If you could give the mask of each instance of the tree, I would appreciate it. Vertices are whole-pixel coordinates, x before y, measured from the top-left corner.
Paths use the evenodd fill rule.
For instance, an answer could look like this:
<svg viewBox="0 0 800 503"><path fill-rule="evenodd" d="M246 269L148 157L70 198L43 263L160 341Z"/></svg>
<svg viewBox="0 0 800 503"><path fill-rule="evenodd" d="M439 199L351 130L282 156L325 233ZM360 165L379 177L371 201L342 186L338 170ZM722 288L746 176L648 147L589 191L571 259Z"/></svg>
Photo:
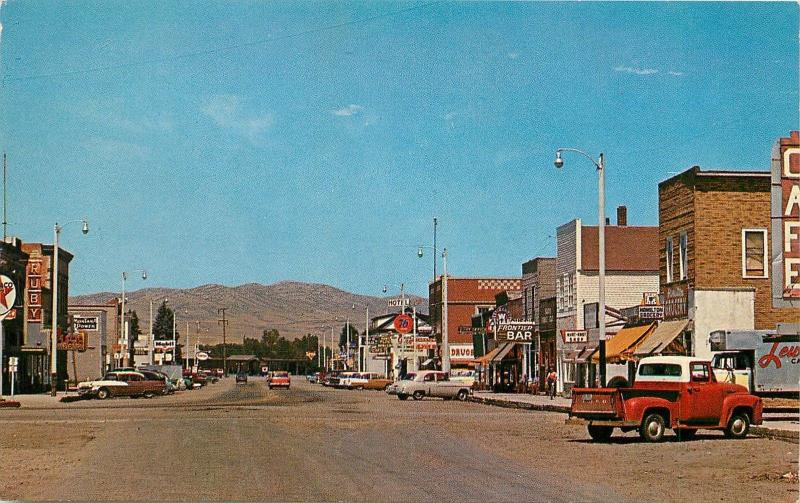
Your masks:
<svg viewBox="0 0 800 503"><path fill-rule="evenodd" d="M167 305L165 300L159 307L153 326L154 339L159 340L171 340L173 335L173 326L174 312ZM178 333L176 329L176 340Z"/></svg>
<svg viewBox="0 0 800 503"><path fill-rule="evenodd" d="M347 335L348 327L349 325L350 338L349 338L351 346L358 341L358 330L351 324L347 325L347 324L342 327L342 329L340 334L339 347L344 349L347 345Z"/></svg>
<svg viewBox="0 0 800 503"><path fill-rule="evenodd" d="M129 319L128 331L131 341L137 341L141 335L141 331L139 325L139 319L136 311L129 311L128 319Z"/></svg>

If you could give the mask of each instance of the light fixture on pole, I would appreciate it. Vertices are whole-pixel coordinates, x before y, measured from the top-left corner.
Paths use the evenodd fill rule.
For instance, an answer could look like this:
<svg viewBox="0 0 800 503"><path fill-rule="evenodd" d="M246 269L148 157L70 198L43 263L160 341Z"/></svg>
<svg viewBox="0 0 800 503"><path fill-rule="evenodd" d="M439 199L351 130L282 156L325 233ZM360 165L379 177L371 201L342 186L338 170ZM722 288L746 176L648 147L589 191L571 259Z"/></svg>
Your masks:
<svg viewBox="0 0 800 503"><path fill-rule="evenodd" d="M57 360L58 312L58 297L59 241L60 233L63 227L55 222L54 229L53 261L52 300L51 333L51 354L50 369L51 379L50 383L51 387L51 395L56 397L57 375ZM82 223L82 232L85 236L89 231L88 219L68 221L65 225L78 222Z"/></svg>
<svg viewBox="0 0 800 503"><path fill-rule="evenodd" d="M128 275L128 272L122 271L122 292L121 299L120 334L119 341L120 347L119 366L122 367L124 366L123 362L124 358L123 348L128 354L130 360L131 346L130 334L126 333L125 320L125 301L126 303L125 294L125 286ZM142 269L138 269L133 272L142 272L142 280L147 280L147 272Z"/></svg>
<svg viewBox="0 0 800 503"><path fill-rule="evenodd" d="M598 346L599 358L599 378L601 387L606 386L606 326L605 269L605 173L604 154L600 153L597 161L584 151L572 148L557 148L554 163L555 167L559 169L563 167L564 162L561 156L562 152L571 152L579 154L590 160L596 168L598 175L598 239L599 257L598 261L599 271L599 307L598 311L599 325L599 342Z"/></svg>

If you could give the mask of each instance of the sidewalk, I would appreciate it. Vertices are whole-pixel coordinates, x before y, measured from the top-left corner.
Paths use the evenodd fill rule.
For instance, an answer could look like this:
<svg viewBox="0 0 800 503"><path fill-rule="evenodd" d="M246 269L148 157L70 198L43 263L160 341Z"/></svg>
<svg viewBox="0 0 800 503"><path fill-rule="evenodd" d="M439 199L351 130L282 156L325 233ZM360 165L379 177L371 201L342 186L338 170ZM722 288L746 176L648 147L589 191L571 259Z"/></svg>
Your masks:
<svg viewBox="0 0 800 503"><path fill-rule="evenodd" d="M554 412L566 414L570 411L571 400L558 396L552 400L544 395L497 393L486 391L476 391L469 400L487 405L536 411ZM800 444L800 421L791 421L766 421L760 426L751 426L750 431L752 435L763 437L780 439Z"/></svg>

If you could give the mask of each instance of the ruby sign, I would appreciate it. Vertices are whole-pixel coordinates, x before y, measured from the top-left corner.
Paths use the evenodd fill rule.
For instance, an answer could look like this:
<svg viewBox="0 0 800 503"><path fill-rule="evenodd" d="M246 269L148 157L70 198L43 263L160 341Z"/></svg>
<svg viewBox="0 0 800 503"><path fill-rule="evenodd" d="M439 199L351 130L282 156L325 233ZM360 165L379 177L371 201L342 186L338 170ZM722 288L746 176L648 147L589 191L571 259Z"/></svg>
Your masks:
<svg viewBox="0 0 800 503"><path fill-rule="evenodd" d="M12 310L16 299L16 289L12 280L7 275L0 275L0 320L5 319Z"/></svg>
<svg viewBox="0 0 800 503"><path fill-rule="evenodd" d="M397 332L401 334L405 334L411 332L413 328L413 319L410 315L402 314L395 317L394 323L394 327Z"/></svg>

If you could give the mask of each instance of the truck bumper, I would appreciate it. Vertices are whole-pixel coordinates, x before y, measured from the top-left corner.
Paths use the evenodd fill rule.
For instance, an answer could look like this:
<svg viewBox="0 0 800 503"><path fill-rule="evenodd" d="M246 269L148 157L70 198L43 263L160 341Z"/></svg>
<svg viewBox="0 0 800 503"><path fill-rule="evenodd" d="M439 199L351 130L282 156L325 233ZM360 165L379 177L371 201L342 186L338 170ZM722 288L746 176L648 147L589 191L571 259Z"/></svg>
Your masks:
<svg viewBox="0 0 800 503"><path fill-rule="evenodd" d="M599 426L604 426L626 428L635 428L640 426L639 422L610 419L588 419L573 417L571 417L565 420L565 424L576 426L586 426L590 425Z"/></svg>

